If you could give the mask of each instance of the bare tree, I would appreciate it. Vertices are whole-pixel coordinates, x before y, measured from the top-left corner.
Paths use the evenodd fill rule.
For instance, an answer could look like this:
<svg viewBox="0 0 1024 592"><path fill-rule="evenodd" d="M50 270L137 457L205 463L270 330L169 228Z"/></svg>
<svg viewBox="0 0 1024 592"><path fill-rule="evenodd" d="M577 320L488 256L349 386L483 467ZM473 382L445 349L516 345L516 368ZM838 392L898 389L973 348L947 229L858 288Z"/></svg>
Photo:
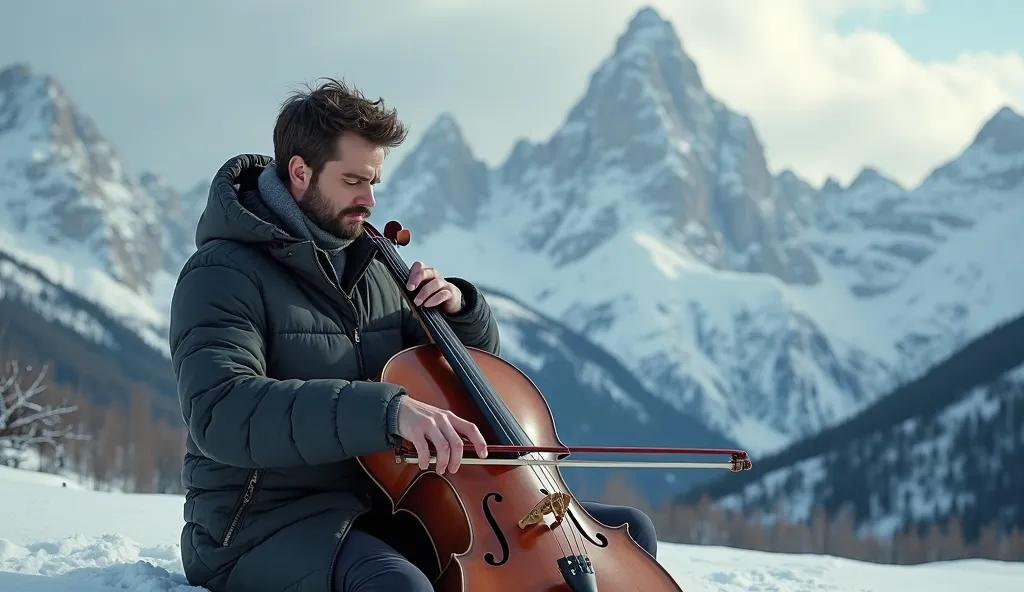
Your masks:
<svg viewBox="0 0 1024 592"><path fill-rule="evenodd" d="M78 407L61 404L57 406L38 403L36 397L47 389L43 383L46 373L45 366L40 370L33 381L27 387L23 386L19 365L14 361L7 372L0 374L0 464L18 467L29 447L51 447L58 457L62 452L64 441L86 439L87 437L75 433L72 425L64 425L62 416L74 412ZM26 370L31 373L31 365Z"/></svg>

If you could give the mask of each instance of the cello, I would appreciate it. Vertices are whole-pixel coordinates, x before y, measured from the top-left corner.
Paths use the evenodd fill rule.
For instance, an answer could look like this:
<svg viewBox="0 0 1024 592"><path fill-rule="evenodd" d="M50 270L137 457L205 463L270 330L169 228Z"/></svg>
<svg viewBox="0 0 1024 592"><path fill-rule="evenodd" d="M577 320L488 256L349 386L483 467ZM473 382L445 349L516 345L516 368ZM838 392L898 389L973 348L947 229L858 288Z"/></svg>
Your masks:
<svg viewBox="0 0 1024 592"><path fill-rule="evenodd" d="M377 380L402 385L418 400L449 411L477 425L488 444L487 458L475 457L469 444L459 472L442 475L418 467L414 451L406 442L396 449L357 457L361 467L390 500L392 513L410 513L426 531L438 574L433 583L437 592L571 592L683 592L680 586L658 561L632 540L625 525L612 529L596 521L578 504L559 472L558 466L638 466L625 463L567 460L572 452L717 454L731 457L723 463L641 462L648 467L726 468L732 471L748 470L752 465L745 451L719 449L600 447L569 447L560 441L552 414L543 394L521 370L494 354L462 345L439 310L417 306L406 286L410 270L396 250L410 243L410 232L395 221L388 222L382 234L366 221L362 226L376 247L375 257L384 264L428 334L432 343L410 347L390 357Z"/></svg>

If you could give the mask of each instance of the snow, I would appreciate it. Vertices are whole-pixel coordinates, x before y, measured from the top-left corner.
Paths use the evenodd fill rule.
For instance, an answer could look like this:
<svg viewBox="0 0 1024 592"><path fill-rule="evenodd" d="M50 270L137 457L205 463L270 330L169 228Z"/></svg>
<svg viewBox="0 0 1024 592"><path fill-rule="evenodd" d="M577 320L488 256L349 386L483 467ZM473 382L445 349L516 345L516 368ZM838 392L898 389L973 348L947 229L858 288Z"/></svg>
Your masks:
<svg viewBox="0 0 1024 592"><path fill-rule="evenodd" d="M0 538L0 590L7 592L108 592L115 589L142 592L199 592L204 589L189 586L183 575L178 540L182 522L183 497L168 495L107 493L61 486L62 479L0 466L0 506L6 509ZM686 592L746 592L754 590L789 592L902 592L906 590L953 591L984 589L988 592L1016 592L1024 587L1024 565L974 560L939 563L911 567L877 565L826 556L777 554L717 547L661 543L659 559Z"/></svg>
<svg viewBox="0 0 1024 592"><path fill-rule="evenodd" d="M169 357L166 333L169 320L170 297L175 279L165 272L156 273L154 295L140 294L100 269L73 259L74 250L69 250L70 257L55 257L24 247L24 241L0 227L0 252L42 275L46 280L103 308L105 312L134 330L148 344ZM31 294L39 294L45 290L38 279L27 274L17 274L10 268L0 268L0 277L16 283L24 291ZM87 325L98 325L94 319L59 320L63 323L102 343L109 343L112 338L101 328ZM38 308L53 308L44 298L37 298L32 304ZM81 317L81 311L73 311L75 315ZM52 319L55 313L48 313Z"/></svg>

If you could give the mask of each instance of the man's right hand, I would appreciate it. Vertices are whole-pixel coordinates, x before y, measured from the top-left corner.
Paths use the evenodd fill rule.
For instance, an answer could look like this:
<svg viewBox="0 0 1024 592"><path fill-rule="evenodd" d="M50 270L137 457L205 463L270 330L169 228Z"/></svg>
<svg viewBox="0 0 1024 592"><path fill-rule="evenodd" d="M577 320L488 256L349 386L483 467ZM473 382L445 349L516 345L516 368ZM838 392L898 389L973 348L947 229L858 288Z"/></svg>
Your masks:
<svg viewBox="0 0 1024 592"><path fill-rule="evenodd" d="M457 416L453 413L416 400L407 395L400 402L398 412L398 424L399 436L411 442L416 450L420 468L426 470L429 466L430 451L427 444L428 440L433 444L437 455L436 472L442 476L448 467L454 474L461 465L464 446L460 434L464 434L474 446L477 455L481 458L486 458L487 453L486 442L477 427L472 423Z"/></svg>

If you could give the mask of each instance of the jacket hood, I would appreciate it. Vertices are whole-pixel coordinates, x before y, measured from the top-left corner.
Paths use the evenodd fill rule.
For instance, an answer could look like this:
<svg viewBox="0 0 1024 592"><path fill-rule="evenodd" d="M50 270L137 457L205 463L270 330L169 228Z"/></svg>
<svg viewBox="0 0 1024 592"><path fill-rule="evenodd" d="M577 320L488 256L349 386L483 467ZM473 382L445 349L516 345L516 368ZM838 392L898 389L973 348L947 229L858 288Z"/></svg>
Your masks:
<svg viewBox="0 0 1024 592"><path fill-rule="evenodd" d="M263 204L258 191L258 178L266 166L274 160L270 156L255 154L242 154L229 159L216 173L211 183L206 207L201 215L196 231L195 242L197 248L210 241L223 239L250 244L300 241L283 230L276 216Z"/></svg>
<svg viewBox="0 0 1024 592"><path fill-rule="evenodd" d="M334 282L324 275L323 268L330 265L330 261L318 262L318 257L327 257L326 252L321 252L310 239L297 238L286 231L279 218L264 204L258 189L258 177L273 160L270 156L255 154L242 154L229 159L218 171L212 180L206 206L198 223L195 239L197 249L214 240L226 240L265 248L269 253L315 282L323 280ZM364 233L345 249L348 255L340 281L341 290L349 295L370 264L376 252L372 242ZM297 245L302 245L302 249L293 249Z"/></svg>

